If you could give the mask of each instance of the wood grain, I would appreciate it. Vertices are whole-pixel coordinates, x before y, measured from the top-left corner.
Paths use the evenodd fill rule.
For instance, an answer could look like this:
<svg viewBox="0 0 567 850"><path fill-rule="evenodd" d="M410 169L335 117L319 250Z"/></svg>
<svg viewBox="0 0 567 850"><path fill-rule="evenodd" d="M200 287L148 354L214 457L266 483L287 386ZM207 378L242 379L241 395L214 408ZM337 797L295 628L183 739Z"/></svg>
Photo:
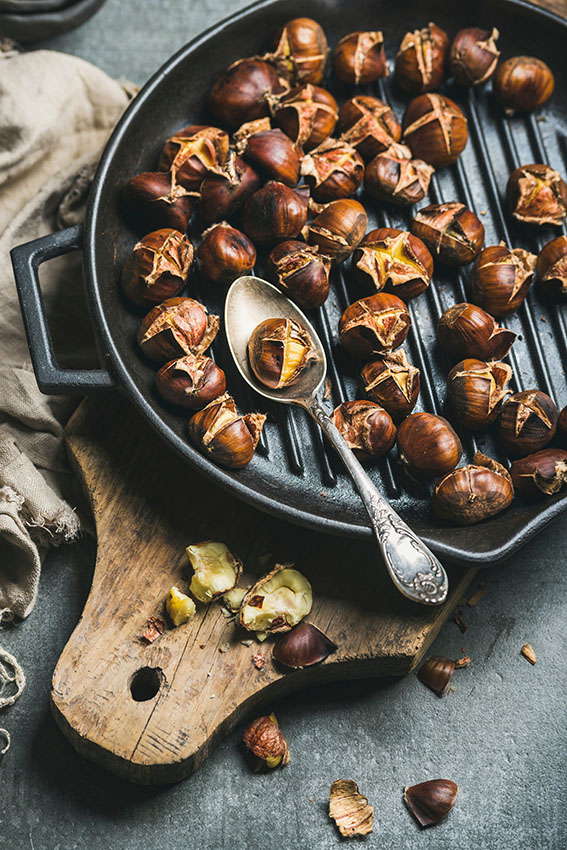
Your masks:
<svg viewBox="0 0 567 850"><path fill-rule="evenodd" d="M567 0L531 0L532 4L548 9L563 17L567 17Z"/></svg>

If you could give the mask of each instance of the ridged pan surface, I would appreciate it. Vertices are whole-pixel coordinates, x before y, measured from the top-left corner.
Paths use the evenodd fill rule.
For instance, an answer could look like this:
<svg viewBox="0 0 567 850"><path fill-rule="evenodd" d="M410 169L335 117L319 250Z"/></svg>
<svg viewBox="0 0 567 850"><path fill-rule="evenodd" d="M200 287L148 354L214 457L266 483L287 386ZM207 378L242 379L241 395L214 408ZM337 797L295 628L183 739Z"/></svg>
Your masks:
<svg viewBox="0 0 567 850"><path fill-rule="evenodd" d="M556 90L550 103L539 114L506 119L492 99L490 86L474 92L448 84L443 90L463 108L469 121L469 142L459 162L435 174L427 203L460 199L480 215L486 230L486 245L505 243L535 251L560 232L558 228L528 229L517 226L502 206L507 176L519 164L545 161L565 174L567 123L567 25L561 20L524 3L507 0L481 0L473 5L436 0L397 3L360 0L303 0L299 2L261 2L209 31L175 55L150 81L123 117L106 149L95 180L85 229L85 264L89 297L103 348L113 372L154 426L193 465L241 498L282 517L326 531L360 537L371 536L363 506L313 423L301 411L267 403L248 390L233 368L222 331L213 347L213 355L226 371L228 386L242 411L257 409L270 413L264 436L253 462L242 471L224 471L197 453L186 439L186 416L166 407L154 394L154 370L137 351L135 332L140 318L128 310L119 293L119 270L140 234L130 227L119 205L120 188L129 175L156 168L163 141L186 125L207 120L206 97L212 83L231 61L268 50L270 37L285 20L298 15L314 16L324 27L331 46L352 29L382 30L390 63L406 30L434 21L453 35L464 26L498 27L502 57L526 53L543 57L555 72ZM462 563L486 564L504 558L567 507L562 495L534 505L515 501L511 509L478 527L456 528L439 523L431 515L429 491L409 491L394 458L370 470L373 479L399 512L440 555ZM567 311L565 305L543 301L533 286L523 308L504 323L520 335L509 357L515 373L514 389L542 388L561 406L566 405ZM449 271L438 264L430 291L411 302L412 328L406 346L411 360L421 369L422 389L417 409L444 412L449 363L436 342L435 329L439 316L449 305L467 299L469 271ZM311 314L329 355L333 405L357 397L358 366L338 346L337 326L342 310L360 294L353 288L348 264L333 272L331 294L324 308ZM362 196L369 215L369 228L386 225L407 228L412 213L386 208ZM224 290L195 278L187 291L204 302L211 311L222 315ZM463 434L466 463L477 448L502 461L503 455L490 432L473 439ZM400 118L406 103L389 80L356 90L388 99ZM341 103L356 91L330 78L326 83ZM263 265L260 260L255 273L262 275Z"/></svg>

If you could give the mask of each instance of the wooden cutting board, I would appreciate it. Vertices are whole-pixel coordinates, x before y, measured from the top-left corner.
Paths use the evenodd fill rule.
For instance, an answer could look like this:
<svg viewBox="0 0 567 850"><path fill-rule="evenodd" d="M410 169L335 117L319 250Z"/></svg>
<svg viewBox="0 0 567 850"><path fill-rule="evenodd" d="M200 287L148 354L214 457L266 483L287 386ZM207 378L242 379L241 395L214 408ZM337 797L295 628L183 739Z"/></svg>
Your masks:
<svg viewBox="0 0 567 850"><path fill-rule="evenodd" d="M407 601L393 587L372 546L317 533L284 523L245 505L201 478L155 435L127 401L117 394L83 400L67 427L68 448L91 500L97 532L98 548L92 587L82 616L60 658L52 678L53 715L66 736L82 755L139 784L176 782L196 770L214 745L242 719L271 706L277 697L320 682L358 677L404 675L418 663L474 576L475 570L449 569L451 592L443 608L426 608ZM151 615L166 619L163 600L173 583L187 591L190 568L183 551L188 544L208 539L223 541L242 561L249 576L265 573L275 562L293 562L312 582L315 600L309 619L338 644L338 651L321 665L284 674L271 659L271 641L242 645L248 635L223 616L220 604L200 605L191 623L167 631L150 646L140 638ZM252 658L259 651L267 661L261 670L256 667Z"/></svg>

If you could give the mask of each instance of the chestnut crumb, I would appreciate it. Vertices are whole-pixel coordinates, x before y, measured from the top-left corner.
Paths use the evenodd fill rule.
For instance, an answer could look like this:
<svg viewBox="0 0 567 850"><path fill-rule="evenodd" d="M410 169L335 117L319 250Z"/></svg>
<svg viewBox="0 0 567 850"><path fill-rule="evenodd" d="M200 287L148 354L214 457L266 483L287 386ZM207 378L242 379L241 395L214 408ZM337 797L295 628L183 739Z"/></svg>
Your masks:
<svg viewBox="0 0 567 850"><path fill-rule="evenodd" d="M528 642L521 647L521 653L532 665L536 665L536 655L532 647Z"/></svg>

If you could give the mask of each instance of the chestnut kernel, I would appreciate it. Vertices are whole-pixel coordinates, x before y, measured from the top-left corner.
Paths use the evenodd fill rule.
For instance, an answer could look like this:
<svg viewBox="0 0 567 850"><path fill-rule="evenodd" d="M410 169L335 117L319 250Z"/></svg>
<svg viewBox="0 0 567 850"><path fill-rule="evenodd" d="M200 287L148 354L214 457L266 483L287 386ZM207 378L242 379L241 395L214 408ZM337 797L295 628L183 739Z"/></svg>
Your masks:
<svg viewBox="0 0 567 850"><path fill-rule="evenodd" d="M432 91L440 87L446 78L449 47L449 39L445 31L435 24L430 22L426 27L406 33L400 46L395 62L394 80L405 91L411 94Z"/></svg>
<svg viewBox="0 0 567 850"><path fill-rule="evenodd" d="M511 477L504 466L478 452L474 456L473 463L456 469L446 475L436 486L433 494L432 503L433 512L438 518L449 521L461 526L472 525L494 516L509 507L514 497L514 490Z"/></svg>
<svg viewBox="0 0 567 850"><path fill-rule="evenodd" d="M251 461L260 438L266 417L258 413L242 415L238 414L234 400L229 394L224 394L193 415L188 422L188 434L193 445L206 456L223 466L234 469L242 468Z"/></svg>
<svg viewBox="0 0 567 850"><path fill-rule="evenodd" d="M258 325L251 334L248 345L248 353L250 365L255 375L260 382L271 389L280 389L293 385L299 378L304 369L315 356L310 338L304 328L292 319L274 318L265 320Z"/></svg>
<svg viewBox="0 0 567 850"><path fill-rule="evenodd" d="M435 170L430 164L418 159L413 159L410 148L397 144L392 144L388 149L379 153L367 165L365 170L364 183L365 188L371 196L398 206L407 206L421 201L428 194L431 177Z"/></svg>
<svg viewBox="0 0 567 850"><path fill-rule="evenodd" d="M279 241L296 238L300 233L306 222L308 206L307 201L297 192L280 182L270 181L262 188L249 197L244 207L242 215L242 227L245 232L257 245L269 245Z"/></svg>
<svg viewBox="0 0 567 850"><path fill-rule="evenodd" d="M290 631L280 637L274 645L272 655L277 662L290 669L300 669L320 663L337 650L338 646L321 631L311 623L304 621L296 626Z"/></svg>
<svg viewBox="0 0 567 850"><path fill-rule="evenodd" d="M516 338L516 333L499 326L493 317L481 308L466 302L450 307L441 317L437 327L438 338L448 355L455 361L467 358L475 358L486 361L503 359L510 349Z"/></svg>
<svg viewBox="0 0 567 850"><path fill-rule="evenodd" d="M445 779L435 779L404 788L404 801L413 816L423 828L430 827L436 824L449 813L455 803L459 788L455 782Z"/></svg>
<svg viewBox="0 0 567 850"><path fill-rule="evenodd" d="M288 632L310 613L313 602L313 595L310 582L298 571L289 567L293 565L276 565L269 573L261 577L247 592L242 601L239 614L239 624L250 631L274 633Z"/></svg>
<svg viewBox="0 0 567 850"><path fill-rule="evenodd" d="M505 61L497 69L493 78L493 89L495 96L509 115L517 111L533 111L547 102L553 93L555 83L553 73L547 64L539 59L527 56L516 56Z"/></svg>
<svg viewBox="0 0 567 850"><path fill-rule="evenodd" d="M370 283L379 291L385 288L390 289L395 294L405 300L413 298L425 291L429 285L433 271L433 260L425 244L417 237L410 233L392 228L379 228L368 232L358 247L354 251L352 263L355 276L363 283Z"/></svg>
<svg viewBox="0 0 567 850"><path fill-rule="evenodd" d="M274 122L293 141L306 151L313 149L330 136L334 129L338 118L338 106L334 97L325 89L309 84L295 88L282 96L269 98L270 110Z"/></svg>
<svg viewBox="0 0 567 850"><path fill-rule="evenodd" d="M365 391L372 400L383 406L396 423L403 419L414 409L419 394L420 384L420 374L418 369L410 363L402 348L376 358L364 365L361 372L361 377Z"/></svg>
<svg viewBox="0 0 567 850"><path fill-rule="evenodd" d="M261 180L256 171L237 154L231 152L224 168L205 177L200 188L199 213L205 223L210 224L215 221L230 218L261 185Z"/></svg>
<svg viewBox="0 0 567 850"><path fill-rule="evenodd" d="M339 324L339 334L341 343L349 353L365 359L399 347L407 337L412 322L405 303L395 295L380 292L355 302L344 311Z"/></svg>
<svg viewBox="0 0 567 850"><path fill-rule="evenodd" d="M333 54L333 66L336 76L344 82L357 85L365 85L388 75L388 71L382 32L378 31L357 31L344 36L337 45Z"/></svg>
<svg viewBox="0 0 567 850"><path fill-rule="evenodd" d="M389 105L378 98L362 95L357 95L343 104L340 109L338 119L338 126L341 140L351 144L367 163L379 153L388 149L393 143L401 141L401 127L393 111Z"/></svg>
<svg viewBox="0 0 567 850"><path fill-rule="evenodd" d="M536 498L553 495L559 492L567 482L567 451L560 449L551 448L542 450L519 460L515 460L511 465L511 476L517 493L525 497Z"/></svg>
<svg viewBox="0 0 567 850"><path fill-rule="evenodd" d="M269 280L276 284L284 293L302 307L309 309L321 306L327 299L329 292L329 274L331 266L331 260L327 257L320 254L317 246L311 246L301 242L292 240L277 244L271 251L268 257L266 267L266 274Z"/></svg>
<svg viewBox="0 0 567 850"><path fill-rule="evenodd" d="M283 92L286 87L278 76L277 71L271 64L256 57L240 59L232 64L227 69L214 84L209 95L209 108L212 114L224 125L231 129L237 129L242 123L267 116L269 111L267 96Z"/></svg>
<svg viewBox="0 0 567 850"><path fill-rule="evenodd" d="M336 139L328 138L303 158L301 165L301 173L310 187L314 199L321 202L330 201L348 197L354 194L361 184L364 176L364 163L361 157L353 146L347 143Z"/></svg>
<svg viewBox="0 0 567 850"><path fill-rule="evenodd" d="M546 164L529 164L517 168L509 177L506 189L506 198L510 212L518 221L540 225L548 224L561 226L567 217L567 184L556 171Z"/></svg>
<svg viewBox="0 0 567 850"><path fill-rule="evenodd" d="M122 288L127 297L136 305L140 307L154 305L179 294L186 284L193 260L193 246L185 235L175 229L161 229L148 234L141 239L134 247L122 270L121 277Z"/></svg>
<svg viewBox="0 0 567 850"><path fill-rule="evenodd" d="M318 247L320 253L328 257L335 263L340 263L349 257L361 241L365 233L368 221L365 209L358 201L351 199L341 199L330 203L316 216L314 220L306 225L303 232L304 237L310 245Z"/></svg>
<svg viewBox="0 0 567 850"><path fill-rule="evenodd" d="M400 460L409 476L418 480L425 480L446 474L456 466L462 456L462 446L461 441L448 421L442 417L428 413L422 412L410 414L398 427L397 442Z"/></svg>
<svg viewBox="0 0 567 850"><path fill-rule="evenodd" d="M467 28L459 31L455 37L451 46L449 61L450 72L459 84L467 87L480 85L486 82L495 72L500 52L496 46L496 42L499 37L499 31L493 27L491 31L477 28Z"/></svg>
<svg viewBox="0 0 567 850"><path fill-rule="evenodd" d="M449 202L440 204L434 204L419 210L412 223L412 232L425 242L430 251L443 262L456 267L470 263L480 252L484 243L484 227L478 217L462 203Z"/></svg>
<svg viewBox="0 0 567 850"><path fill-rule="evenodd" d="M545 244L538 256L536 267L540 289L547 295L554 296L567 296L567 236L561 236Z"/></svg>
<svg viewBox="0 0 567 850"><path fill-rule="evenodd" d="M218 332L220 321L218 316L208 315L203 305L191 298L171 298L154 307L141 322L137 334L137 340L142 352L152 360L163 363L190 354L202 354L211 344Z"/></svg>
<svg viewBox="0 0 567 850"><path fill-rule="evenodd" d="M372 401L356 400L343 403L333 410L332 419L333 423L355 455L362 462L383 458L390 450L396 441L396 428L389 413L381 406Z"/></svg>
<svg viewBox="0 0 567 850"><path fill-rule="evenodd" d="M408 104L402 120L403 140L411 149L414 157L426 161L437 168L448 165L456 161L466 146L468 139L467 119L462 111L450 98L437 94L424 94L415 98Z"/></svg>
<svg viewBox="0 0 567 850"><path fill-rule="evenodd" d="M226 162L229 151L229 138L227 133L215 127L198 125L193 125L185 128L177 133L167 141L162 151L158 169L171 172L175 181L189 191L198 191L203 180L207 173L223 166Z"/></svg>
<svg viewBox="0 0 567 850"><path fill-rule="evenodd" d="M298 183L300 166L300 153L296 144L279 128L271 129L270 118L265 118L243 124L233 136L236 151L253 165L265 178L279 181L293 188Z"/></svg>
<svg viewBox="0 0 567 850"><path fill-rule="evenodd" d="M256 261L256 250L253 244L245 234L225 222L221 222L213 225L202 234L202 240L197 252L202 271L209 279L217 283L226 284L230 283L238 277L252 271Z"/></svg>
<svg viewBox="0 0 567 850"><path fill-rule="evenodd" d="M545 393L539 390L528 390L513 394L507 399L502 406L499 422L499 434L501 442L508 454L516 456L533 453L542 449L548 444L555 434L559 415L557 407L551 398Z"/></svg>
<svg viewBox="0 0 567 850"><path fill-rule="evenodd" d="M226 390L226 379L223 371L209 356L189 354L167 363L156 374L156 388L160 396L169 402L180 407L200 410L216 398L224 394Z"/></svg>
<svg viewBox="0 0 567 850"><path fill-rule="evenodd" d="M467 358L455 365L448 375L447 384L449 402L459 422L470 430L474 430L486 428L495 422L500 411L503 400L510 391L507 386L513 375L512 369L508 364L498 361L486 362L472 358Z"/></svg>
<svg viewBox="0 0 567 850"><path fill-rule="evenodd" d="M473 263L470 279L472 297L475 303L497 317L506 316L518 310L524 301L533 278L536 266L536 256L523 249L510 249L502 242L497 246L493 246L483 249Z"/></svg>
<svg viewBox="0 0 567 850"><path fill-rule="evenodd" d="M278 33L275 40L275 47L272 59L278 61L292 84L303 83L310 83L319 84L323 80L328 51L327 40L324 31L318 22L305 16L289 20Z"/></svg>
<svg viewBox="0 0 567 850"><path fill-rule="evenodd" d="M146 224L153 228L169 227L185 233L197 201L198 193L190 192L176 182L171 172L144 172L128 179L122 188L122 197L128 208Z"/></svg>
<svg viewBox="0 0 567 850"><path fill-rule="evenodd" d="M244 744L256 759L259 766L264 766L272 769L278 766L285 766L289 761L289 752L288 747L275 715L273 714L255 719L246 729L243 738Z"/></svg>

